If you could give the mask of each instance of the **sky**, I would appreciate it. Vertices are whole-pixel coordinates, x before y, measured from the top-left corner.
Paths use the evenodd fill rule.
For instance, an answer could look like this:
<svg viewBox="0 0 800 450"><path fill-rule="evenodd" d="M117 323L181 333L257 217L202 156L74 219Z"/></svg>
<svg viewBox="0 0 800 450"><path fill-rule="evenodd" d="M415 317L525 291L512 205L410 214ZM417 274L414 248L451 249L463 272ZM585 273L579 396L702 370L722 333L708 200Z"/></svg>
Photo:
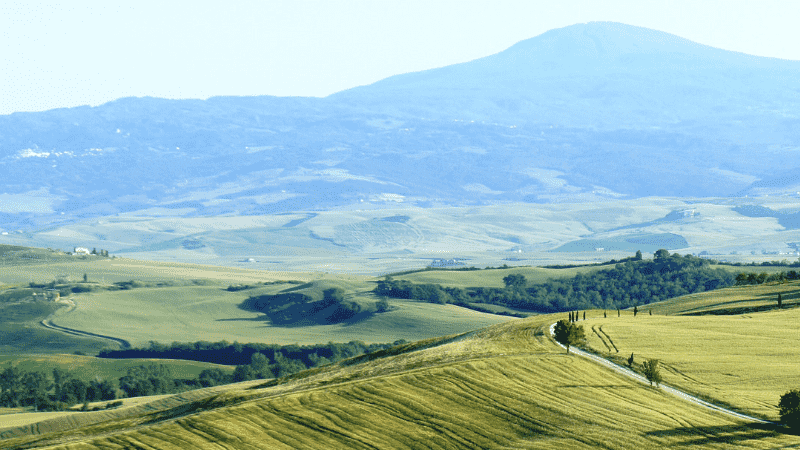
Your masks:
<svg viewBox="0 0 800 450"><path fill-rule="evenodd" d="M349 88L369 84L389 76L465 62L502 51L512 45L555 28L593 21L614 21L668 32L706 45L761 56L800 60L800 0L668 0L562 0L422 1L412 0L244 1L90 1L48 2L0 0L0 114L88 105L95 106L121 97L204 98L222 95L324 96Z"/></svg>

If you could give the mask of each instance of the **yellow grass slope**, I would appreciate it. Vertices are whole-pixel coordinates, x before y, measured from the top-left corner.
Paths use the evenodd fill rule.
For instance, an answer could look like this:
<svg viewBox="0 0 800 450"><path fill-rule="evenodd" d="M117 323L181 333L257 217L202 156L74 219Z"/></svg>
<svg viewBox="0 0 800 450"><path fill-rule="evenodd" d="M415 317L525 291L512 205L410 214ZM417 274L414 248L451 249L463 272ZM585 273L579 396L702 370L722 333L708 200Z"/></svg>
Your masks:
<svg viewBox="0 0 800 450"><path fill-rule="evenodd" d="M800 308L796 307L800 285L795 282L787 284L737 287L687 296L652 305L653 316L646 308L636 317L629 311L624 311L621 318L614 312L603 319L601 311L588 311L586 322L579 322L585 326L589 346L599 353L613 358L622 364L633 353L637 363L650 359L659 359L665 383L719 403L727 404L740 411L770 420L777 420L777 404L781 395L790 390L800 388L800 348L797 344L800 340ZM784 299L783 309L777 309L776 299L779 292ZM718 315L723 312L742 312L738 314Z"/></svg>
<svg viewBox="0 0 800 450"><path fill-rule="evenodd" d="M357 364L344 363L295 375L290 379L249 388L242 384L198 401L163 410L120 417L85 427L0 441L4 448L47 447L77 449L102 448L327 448L659 448L689 446L700 448L782 448L800 445L800 438L738 421L654 390L581 358L566 354L547 337L547 326L558 317L540 316L503 323L466 336L407 345L404 352Z"/></svg>

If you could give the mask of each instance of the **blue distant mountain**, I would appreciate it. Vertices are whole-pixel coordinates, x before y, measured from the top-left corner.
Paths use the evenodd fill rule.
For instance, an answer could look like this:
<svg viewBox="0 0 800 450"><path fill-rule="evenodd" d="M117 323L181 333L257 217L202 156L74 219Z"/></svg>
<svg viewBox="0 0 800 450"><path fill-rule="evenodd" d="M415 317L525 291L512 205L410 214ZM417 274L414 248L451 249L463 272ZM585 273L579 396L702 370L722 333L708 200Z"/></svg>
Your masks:
<svg viewBox="0 0 800 450"><path fill-rule="evenodd" d="M166 207L182 215L258 214L327 208L358 203L380 204L457 205L513 201L536 202L585 201L646 196L704 197L751 193L794 194L800 190L800 62L758 57L708 47L662 32L615 23L601 22L566 26L523 41L502 52L466 63L394 77L322 98L220 97L202 101L128 97L99 106L0 116L0 212L7 223L29 225L59 217L65 219Z"/></svg>

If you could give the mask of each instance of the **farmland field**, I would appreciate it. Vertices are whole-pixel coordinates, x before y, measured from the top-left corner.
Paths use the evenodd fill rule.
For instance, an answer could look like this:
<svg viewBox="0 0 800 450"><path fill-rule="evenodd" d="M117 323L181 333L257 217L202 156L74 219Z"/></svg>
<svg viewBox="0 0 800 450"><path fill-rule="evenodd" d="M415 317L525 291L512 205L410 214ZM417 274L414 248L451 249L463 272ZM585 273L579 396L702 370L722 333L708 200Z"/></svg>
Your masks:
<svg viewBox="0 0 800 450"><path fill-rule="evenodd" d="M670 385L731 406L745 413L774 420L776 407L779 397L790 389L797 389L800 378L800 349L797 345L800 335L797 324L800 319L800 308L789 304L786 309L731 315L664 316L657 312L675 310L685 304L688 310L718 311L734 302L754 307L768 302L762 298L768 295L770 303L774 309L776 292L798 292L798 283L777 286L737 287L679 298L653 305L654 316L649 315L644 307L636 318L626 310L619 319L615 312L604 319L599 311L588 312L586 322L579 322L586 328L589 346L601 354L608 355L620 362L627 359L632 352L637 362L653 358L661 360L663 381Z"/></svg>
<svg viewBox="0 0 800 450"><path fill-rule="evenodd" d="M566 354L549 339L545 330L558 316L551 315L506 322L461 338L439 339L442 345L406 345L407 351L359 364L340 363L291 376L285 380L267 383L256 389L228 385L224 393L209 396L207 400L148 414L119 411L114 419L75 430L68 424L49 424L50 434L38 434L19 429L2 442L8 449L52 445L56 448L131 447L206 448L213 443L239 447L302 448L481 448L659 448L691 446L695 448L784 448L800 445L800 438L767 426L753 425L687 402L644 385L580 357Z"/></svg>
<svg viewBox="0 0 800 450"><path fill-rule="evenodd" d="M422 302L390 300L391 311L377 314L360 322L310 326L272 326L263 314L239 309L238 305L249 295L248 291L228 292L220 286L195 286L189 287L145 288L132 290L83 294L75 297L76 309L56 316L52 321L57 325L126 339L136 346L146 345L151 340L162 342L217 341L259 342L285 344L307 344L361 340L368 343L381 343L404 339L410 341L472 330L510 319L504 317L472 311L450 305L435 305ZM287 286L275 285L275 291Z"/></svg>

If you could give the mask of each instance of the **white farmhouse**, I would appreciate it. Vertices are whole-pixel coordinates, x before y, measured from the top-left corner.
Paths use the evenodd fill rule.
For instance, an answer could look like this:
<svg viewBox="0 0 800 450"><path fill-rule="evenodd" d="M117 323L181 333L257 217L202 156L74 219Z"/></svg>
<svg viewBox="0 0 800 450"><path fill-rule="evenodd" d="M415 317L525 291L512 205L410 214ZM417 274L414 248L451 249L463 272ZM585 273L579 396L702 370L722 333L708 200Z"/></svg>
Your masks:
<svg viewBox="0 0 800 450"><path fill-rule="evenodd" d="M92 253L91 252L88 248L80 247L75 247L73 253L73 254L78 255L89 255Z"/></svg>

